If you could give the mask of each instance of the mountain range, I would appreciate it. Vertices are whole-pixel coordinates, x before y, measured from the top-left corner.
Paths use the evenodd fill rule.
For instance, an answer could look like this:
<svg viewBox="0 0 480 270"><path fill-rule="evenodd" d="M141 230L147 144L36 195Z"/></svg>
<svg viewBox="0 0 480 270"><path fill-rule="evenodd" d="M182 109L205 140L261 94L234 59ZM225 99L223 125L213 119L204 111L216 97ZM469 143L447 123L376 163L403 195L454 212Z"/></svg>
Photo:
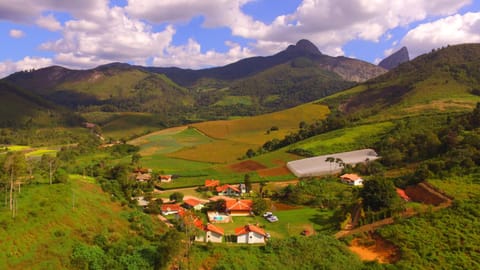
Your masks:
<svg viewBox="0 0 480 270"><path fill-rule="evenodd" d="M34 108L52 113L63 108L81 115L86 120L95 122L105 126L127 114L131 123L150 122L149 129L209 120L224 119L234 116L250 116L280 110L333 95L329 102L340 105L340 111L361 115L388 112L395 114L392 106L402 107L408 101L403 113L408 114L416 110L431 109L433 100L446 108L460 109L471 106L473 89L478 89L478 79L475 72L480 58L479 44L467 44L441 49L409 61L408 50L404 47L380 63L386 68L346 57L333 57L322 54L314 44L307 40L301 41L272 56L247 58L225 66L198 70L138 66L122 63L113 63L86 70L73 70L57 66L26 72L18 72L1 80L2 103L9 104L5 108L29 108L24 110L7 109L0 122L4 126L11 122L3 120L25 121L39 114L30 112ZM349 89L341 94L341 99L334 93ZM141 114L141 118L135 118L132 113ZM36 105L30 105L32 100L36 100Z"/></svg>

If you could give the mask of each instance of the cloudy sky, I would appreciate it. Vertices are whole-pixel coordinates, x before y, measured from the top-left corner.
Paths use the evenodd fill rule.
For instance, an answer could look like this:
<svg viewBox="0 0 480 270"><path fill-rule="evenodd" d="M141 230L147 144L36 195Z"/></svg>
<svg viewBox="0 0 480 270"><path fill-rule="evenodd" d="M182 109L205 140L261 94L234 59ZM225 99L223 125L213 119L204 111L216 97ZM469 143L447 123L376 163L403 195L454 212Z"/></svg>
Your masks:
<svg viewBox="0 0 480 270"><path fill-rule="evenodd" d="M412 57L446 45L480 41L480 0L405 0L401 1L381 0L90 0L75 1L54 0L0 0L0 78L17 71L54 65L83 69L111 62L125 62L142 65L199 68L223 65L247 57L259 55L271 55L302 39L310 39L323 53L335 56L344 55L375 63L400 47L407 46Z"/></svg>

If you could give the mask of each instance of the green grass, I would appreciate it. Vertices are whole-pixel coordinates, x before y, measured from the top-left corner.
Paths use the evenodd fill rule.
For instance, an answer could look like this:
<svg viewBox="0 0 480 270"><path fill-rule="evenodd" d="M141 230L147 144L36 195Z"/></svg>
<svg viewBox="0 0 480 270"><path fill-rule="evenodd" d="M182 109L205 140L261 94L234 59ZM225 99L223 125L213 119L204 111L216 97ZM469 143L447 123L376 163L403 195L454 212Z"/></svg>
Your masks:
<svg viewBox="0 0 480 270"><path fill-rule="evenodd" d="M385 122L381 123L377 123L352 127L333 131L310 138L295 144L288 147L289 149L300 148L311 151L317 155L335 153L356 150L364 148L372 147L375 142L384 134L388 132L395 125L391 122Z"/></svg>
<svg viewBox="0 0 480 270"><path fill-rule="evenodd" d="M336 223L332 222L333 211L299 207L294 209L287 210L271 211L280 219L277 222L271 223L261 216L243 217L233 217L233 223L219 223L215 225L224 229L226 235L235 234L235 229L250 224L257 224L267 232L271 234L272 238L282 239L292 236L299 236L304 229L312 231L312 227L318 233L327 234L331 233L335 230Z"/></svg>
<svg viewBox="0 0 480 270"><path fill-rule="evenodd" d="M117 204L110 201L110 196L102 192L98 186L84 181L79 181L77 177L73 177L72 181L66 184L47 185L43 184L23 186L21 193L17 195L18 215L13 220L7 207L1 206L0 211L0 239L2 239L2 252L0 252L0 269L64 269L69 268L70 254L75 243L91 241L95 235L107 231L120 237L125 237L128 233L128 222L124 216L126 211Z"/></svg>
<svg viewBox="0 0 480 270"><path fill-rule="evenodd" d="M45 154L46 154L50 155L55 156L58 151L58 150L53 149L41 148L40 148L26 154L27 157L40 157Z"/></svg>

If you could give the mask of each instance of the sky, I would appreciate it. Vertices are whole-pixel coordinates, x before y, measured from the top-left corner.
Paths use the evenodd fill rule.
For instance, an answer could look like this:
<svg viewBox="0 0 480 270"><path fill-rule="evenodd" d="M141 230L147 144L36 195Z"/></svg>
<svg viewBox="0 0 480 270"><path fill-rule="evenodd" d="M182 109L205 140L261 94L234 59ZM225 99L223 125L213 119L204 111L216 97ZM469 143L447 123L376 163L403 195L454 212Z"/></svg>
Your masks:
<svg viewBox="0 0 480 270"><path fill-rule="evenodd" d="M148 66L177 67L197 69L228 64L247 57L273 55L301 39L308 39L316 45L322 53L334 56L346 56L377 64L380 60L404 46L408 48L411 58L447 45L480 42L480 0L274 0L81 0L76 1L56 0L0 0L0 78L17 71L34 69L54 65L75 69L87 69L111 62L122 62Z"/></svg>

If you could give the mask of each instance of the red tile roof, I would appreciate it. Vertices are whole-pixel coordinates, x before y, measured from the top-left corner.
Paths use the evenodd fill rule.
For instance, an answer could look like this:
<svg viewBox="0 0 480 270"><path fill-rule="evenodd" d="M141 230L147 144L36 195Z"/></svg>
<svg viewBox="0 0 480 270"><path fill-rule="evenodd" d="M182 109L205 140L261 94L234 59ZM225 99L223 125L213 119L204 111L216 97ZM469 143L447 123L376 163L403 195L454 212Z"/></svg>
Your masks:
<svg viewBox="0 0 480 270"><path fill-rule="evenodd" d="M190 199L186 199L185 198L184 203L189 205L193 207L198 206L196 205L202 204L202 202L193 198L188 198Z"/></svg>
<svg viewBox="0 0 480 270"><path fill-rule="evenodd" d="M357 174L346 174L339 176L344 180L350 181L354 181L360 178Z"/></svg>
<svg viewBox="0 0 480 270"><path fill-rule="evenodd" d="M208 223L205 227L205 231L211 231L221 235L224 235L224 229L219 227L213 226L215 225Z"/></svg>
<svg viewBox="0 0 480 270"><path fill-rule="evenodd" d="M396 188L396 191L399 196L404 200L406 201L410 201L411 200L409 196L406 194L405 190L398 188Z"/></svg>
<svg viewBox="0 0 480 270"><path fill-rule="evenodd" d="M212 180L209 179L205 180L205 187L214 187L219 186L220 182L219 180Z"/></svg>
<svg viewBox="0 0 480 270"><path fill-rule="evenodd" d="M238 228L235 229L235 233L237 236L240 235L246 234L249 232L254 232L263 236L266 236L266 234L264 230L256 226L252 225L248 225Z"/></svg>
<svg viewBox="0 0 480 270"><path fill-rule="evenodd" d="M227 210L232 211L251 211L253 205L253 201L251 200L229 200L227 201L226 202L226 206Z"/></svg>
<svg viewBox="0 0 480 270"><path fill-rule="evenodd" d="M240 192L240 190L236 187L228 184L224 184L226 185L218 186L216 187L216 191L219 192L223 192L229 189L229 188L236 192Z"/></svg>
<svg viewBox="0 0 480 270"><path fill-rule="evenodd" d="M177 204L162 204L161 209L163 211L180 211L184 209L179 205Z"/></svg>

